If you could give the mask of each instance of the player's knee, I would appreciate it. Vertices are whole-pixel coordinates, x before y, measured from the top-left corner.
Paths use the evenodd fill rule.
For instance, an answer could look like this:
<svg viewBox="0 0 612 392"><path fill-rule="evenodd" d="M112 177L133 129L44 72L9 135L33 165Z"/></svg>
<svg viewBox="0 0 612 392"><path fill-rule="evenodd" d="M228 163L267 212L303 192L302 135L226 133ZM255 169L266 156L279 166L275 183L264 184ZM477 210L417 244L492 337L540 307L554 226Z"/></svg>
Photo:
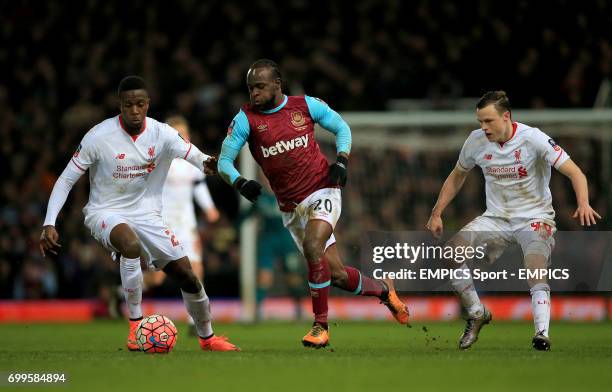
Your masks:
<svg viewBox="0 0 612 392"><path fill-rule="evenodd" d="M332 269L331 274L331 282L333 286L340 287L345 287L348 282L348 273L343 269Z"/></svg>
<svg viewBox="0 0 612 392"><path fill-rule="evenodd" d="M322 258L324 250L324 245L319 241L315 239L306 239L303 244L304 255L309 263L318 262Z"/></svg>
<svg viewBox="0 0 612 392"><path fill-rule="evenodd" d="M138 238L127 238L122 241L121 246L120 252L124 257L129 258L135 258L140 257L141 251L141 246L140 242Z"/></svg>

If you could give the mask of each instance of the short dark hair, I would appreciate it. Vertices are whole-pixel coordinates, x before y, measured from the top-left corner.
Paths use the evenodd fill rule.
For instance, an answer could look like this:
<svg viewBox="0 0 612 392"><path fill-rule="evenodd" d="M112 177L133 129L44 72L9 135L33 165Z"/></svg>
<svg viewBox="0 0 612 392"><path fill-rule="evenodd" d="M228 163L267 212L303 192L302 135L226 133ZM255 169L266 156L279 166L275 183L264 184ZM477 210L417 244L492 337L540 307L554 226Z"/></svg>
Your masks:
<svg viewBox="0 0 612 392"><path fill-rule="evenodd" d="M509 99L505 91L498 90L496 91L491 91L487 92L481 97L476 106L477 109L481 109L492 104L493 104L500 115L507 111L511 113L511 107Z"/></svg>
<svg viewBox="0 0 612 392"><path fill-rule="evenodd" d="M118 87L118 95L126 91L137 90L141 89L146 90L146 85L144 79L139 76L135 75L131 75L122 79Z"/></svg>
<svg viewBox="0 0 612 392"><path fill-rule="evenodd" d="M277 63L269 59L260 59L256 61L251 65L250 69L263 68L269 68L271 71L272 77L275 79L282 79L281 73L279 67Z"/></svg>

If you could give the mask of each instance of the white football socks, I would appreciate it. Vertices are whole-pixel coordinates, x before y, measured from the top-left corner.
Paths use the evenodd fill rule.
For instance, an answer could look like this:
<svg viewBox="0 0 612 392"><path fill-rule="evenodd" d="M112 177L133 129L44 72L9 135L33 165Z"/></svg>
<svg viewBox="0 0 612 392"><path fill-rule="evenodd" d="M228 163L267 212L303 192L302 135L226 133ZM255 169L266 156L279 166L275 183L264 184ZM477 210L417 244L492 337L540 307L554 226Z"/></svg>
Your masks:
<svg viewBox="0 0 612 392"><path fill-rule="evenodd" d="M469 276L470 271L465 263L456 270L458 279L451 279L451 284L460 299L461 305L463 309L466 313L468 318L480 318L484 312L484 308L480 301L471 277L467 278L463 278L460 276ZM461 270L465 271L460 272Z"/></svg>
<svg viewBox="0 0 612 392"><path fill-rule="evenodd" d="M121 256L120 261L120 273L122 285L130 319L137 319L142 317L142 309L141 305L142 301L142 283L143 277L140 264L140 258L129 259Z"/></svg>
<svg viewBox="0 0 612 392"><path fill-rule="evenodd" d="M209 299L207 296L203 286L200 291L200 292L192 294L181 290L182 296L187 310L194 322L198 335L203 338L211 336L213 333L211 322L211 315Z"/></svg>
<svg viewBox="0 0 612 392"><path fill-rule="evenodd" d="M550 311L550 288L548 284L544 283L538 283L531 288L530 291L532 299L532 309L535 331L536 333L541 332L547 337L549 333Z"/></svg>

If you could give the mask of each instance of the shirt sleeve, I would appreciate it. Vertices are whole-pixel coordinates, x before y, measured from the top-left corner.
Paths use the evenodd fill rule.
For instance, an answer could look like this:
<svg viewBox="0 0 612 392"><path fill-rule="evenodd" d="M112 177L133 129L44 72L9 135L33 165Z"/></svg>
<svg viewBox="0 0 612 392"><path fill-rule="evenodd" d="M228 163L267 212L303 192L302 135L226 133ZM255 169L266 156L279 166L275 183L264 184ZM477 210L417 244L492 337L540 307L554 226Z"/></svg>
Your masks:
<svg viewBox="0 0 612 392"><path fill-rule="evenodd" d="M348 154L350 153L352 140L351 131L349 126L336 111L332 109L323 101L317 98L305 96L305 99L312 119L324 128L336 136L336 143L337 153L344 152Z"/></svg>
<svg viewBox="0 0 612 392"><path fill-rule="evenodd" d="M553 167L557 169L570 157L564 149L557 145L555 141L539 129L535 128L532 139L539 157L544 159Z"/></svg>
<svg viewBox="0 0 612 392"><path fill-rule="evenodd" d="M87 171L97 160L98 154L97 148L90 131L85 135L74 153L69 164L76 168L83 173Z"/></svg>
<svg viewBox="0 0 612 392"><path fill-rule="evenodd" d="M243 146L246 144L250 131L248 119L245 113L241 110L234 118L230 124L227 135L223 142L218 162L218 170L219 174L225 181L231 185L240 177L240 174L233 164Z"/></svg>
<svg viewBox="0 0 612 392"><path fill-rule="evenodd" d="M75 158L74 155L72 159L68 164L54 185L48 204L45 220L42 226L52 225L54 226L58 215L65 202L70 191L79 178L86 172L80 168L74 163Z"/></svg>
<svg viewBox="0 0 612 392"><path fill-rule="evenodd" d="M210 156L202 152L193 144L182 137L178 131L168 125L163 128L162 132L165 132L166 141L166 145L168 148L169 159L181 158L189 162L199 170L202 171L204 170L203 162L210 157Z"/></svg>
<svg viewBox="0 0 612 392"><path fill-rule="evenodd" d="M464 171L468 171L475 167L474 146L472 134L471 134L466 140L460 152L457 164L458 168Z"/></svg>

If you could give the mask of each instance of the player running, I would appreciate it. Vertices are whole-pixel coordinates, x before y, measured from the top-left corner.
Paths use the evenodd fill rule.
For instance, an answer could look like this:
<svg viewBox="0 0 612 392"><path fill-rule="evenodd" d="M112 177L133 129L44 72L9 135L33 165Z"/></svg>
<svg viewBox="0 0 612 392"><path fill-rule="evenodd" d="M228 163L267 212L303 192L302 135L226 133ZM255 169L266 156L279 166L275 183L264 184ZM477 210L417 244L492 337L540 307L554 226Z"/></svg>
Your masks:
<svg viewBox="0 0 612 392"><path fill-rule="evenodd" d="M323 101L307 96L287 96L283 94L281 75L277 64L270 60L262 59L253 63L247 74L247 84L250 96L250 104L245 104L230 124L228 134L223 143L218 166L220 176L253 203L261 193L261 185L256 181L243 178L234 166L234 161L244 144L248 142L251 153L264 172L277 199L282 214L284 226L289 230L297 246L306 258L308 266L308 276L314 316L313 328L301 339L304 346L318 348L327 346L329 342L328 323L328 296L330 284L358 295L375 296L385 304L400 323L408 324L408 308L397 297L391 281L377 281L361 275L358 269L344 266L339 256L333 231L341 212L341 188L346 183L348 162L351 144L351 130L342 118ZM336 136L337 161L330 166L314 138L314 126L316 122Z"/></svg>
<svg viewBox="0 0 612 392"><path fill-rule="evenodd" d="M583 225L596 224L596 219L602 217L589 206L587 178L564 150L539 129L513 121L509 99L503 91L487 92L478 102L476 112L481 128L472 132L467 139L460 153L457 164L443 185L426 227L439 239L443 231L442 213L461 188L469 171L476 165L481 167L486 183L486 212L465 226L451 241L454 245L462 246L486 243L488 247L488 258L492 261L501 256L503 250L513 243L518 243L523 250L525 267L531 269L546 269L549 264L554 241L553 236L556 230L549 183L552 166L570 179L576 196L578 207L573 215ZM458 294L467 324L459 342L460 349L467 349L475 343L481 328L492 320L492 314L480 301L471 278L451 280L452 286ZM529 280L535 329L532 345L536 350L549 350L551 345L549 334L550 306L550 288L545 278ZM469 268L464 264L457 264L457 268Z"/></svg>
<svg viewBox="0 0 612 392"><path fill-rule="evenodd" d="M162 190L170 165L175 158L183 158L200 170L213 175L216 161L182 138L176 130L167 125L146 116L150 100L143 78L130 75L121 81L118 88L120 115L108 119L93 127L84 137L69 163L55 184L50 197L40 243L40 250L44 257L47 250L55 255L61 246L58 241L59 236L54 226L57 217L72 187L85 172L89 169L90 189L89 200L84 209L85 223L96 240L119 258L121 280L126 297L130 320L127 346L130 351L138 350L135 337L135 331L142 317L142 274L140 261L161 269L179 283L185 305L197 328L200 347L206 351L236 351L240 350L224 337L217 337L212 331L209 301L203 286L193 273L183 247L169 228L163 223L161 215L162 199Z"/></svg>

